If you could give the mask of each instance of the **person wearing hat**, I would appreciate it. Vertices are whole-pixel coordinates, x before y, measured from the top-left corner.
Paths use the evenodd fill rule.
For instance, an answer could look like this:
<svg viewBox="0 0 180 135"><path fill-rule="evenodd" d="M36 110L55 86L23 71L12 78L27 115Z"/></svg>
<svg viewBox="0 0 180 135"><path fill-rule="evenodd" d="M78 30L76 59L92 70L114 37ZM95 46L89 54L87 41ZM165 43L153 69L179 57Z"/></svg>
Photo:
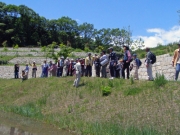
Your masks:
<svg viewBox="0 0 180 135"><path fill-rule="evenodd" d="M93 58L91 57L91 53L88 53L88 55L85 59L85 63L86 71L85 76L88 77L88 76L91 77L92 75L92 70L93 62Z"/></svg>
<svg viewBox="0 0 180 135"><path fill-rule="evenodd" d="M172 61L172 66L175 67L175 78L173 78L177 81L179 75L180 69L180 40L178 44L178 49L175 50L174 53Z"/></svg>
<svg viewBox="0 0 180 135"><path fill-rule="evenodd" d="M122 71L122 76L125 80L125 69L127 73L127 79L129 79L129 73L130 69L129 68L131 60L131 54L129 50L129 47L124 45L123 47L124 51L124 55L123 60L124 63Z"/></svg>
<svg viewBox="0 0 180 135"><path fill-rule="evenodd" d="M111 47L108 49L110 53L109 56L109 66L111 78L108 79L114 79L116 76L116 70L117 60L116 53L114 52L112 47Z"/></svg>
<svg viewBox="0 0 180 135"><path fill-rule="evenodd" d="M140 60L138 59L136 54L133 54L133 60L130 65L130 71L133 70L133 77L135 80L139 80L138 74L138 70L140 66Z"/></svg>

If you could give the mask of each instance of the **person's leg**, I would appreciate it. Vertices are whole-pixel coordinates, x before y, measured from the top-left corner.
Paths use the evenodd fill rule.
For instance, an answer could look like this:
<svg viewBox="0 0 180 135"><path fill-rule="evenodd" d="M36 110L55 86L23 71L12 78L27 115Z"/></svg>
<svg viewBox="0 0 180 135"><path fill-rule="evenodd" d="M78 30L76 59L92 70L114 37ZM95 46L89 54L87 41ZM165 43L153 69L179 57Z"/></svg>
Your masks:
<svg viewBox="0 0 180 135"><path fill-rule="evenodd" d="M130 63L127 63L126 65L127 75L127 79L129 79L129 72L130 70L129 69Z"/></svg>
<svg viewBox="0 0 180 135"><path fill-rule="evenodd" d="M57 77L60 77L60 68L58 68L57 71Z"/></svg>
<svg viewBox="0 0 180 135"><path fill-rule="evenodd" d="M34 76L34 70L32 70L32 79Z"/></svg>
<svg viewBox="0 0 180 135"><path fill-rule="evenodd" d="M116 68L117 67L113 66L113 72L114 76L113 76L115 79L116 75Z"/></svg>
<svg viewBox="0 0 180 135"><path fill-rule="evenodd" d="M80 72L79 74L78 72L76 82L76 87L80 86L79 85L80 80L81 76Z"/></svg>
<svg viewBox="0 0 180 135"><path fill-rule="evenodd" d="M134 79L138 80L139 79L138 76L138 67L136 67L134 73L134 77L133 75Z"/></svg>
<svg viewBox="0 0 180 135"><path fill-rule="evenodd" d="M175 79L177 81L179 75L180 69L180 64L176 64Z"/></svg>
<svg viewBox="0 0 180 135"><path fill-rule="evenodd" d="M114 72L113 66L110 65L110 73L111 77L114 77L114 73L113 70Z"/></svg>
<svg viewBox="0 0 180 135"><path fill-rule="evenodd" d="M122 78L122 69L120 69L119 72L119 77Z"/></svg>
<svg viewBox="0 0 180 135"><path fill-rule="evenodd" d="M95 68L96 73L96 77L99 77L99 67L95 67L96 69Z"/></svg>
<svg viewBox="0 0 180 135"><path fill-rule="evenodd" d="M104 75L104 66L102 66L101 71L101 76L103 79Z"/></svg>
<svg viewBox="0 0 180 135"><path fill-rule="evenodd" d="M148 80L153 80L152 71L152 64L149 64L147 68Z"/></svg>
<svg viewBox="0 0 180 135"><path fill-rule="evenodd" d="M107 70L105 65L104 67L104 77L107 78L107 71L105 70Z"/></svg>
<svg viewBox="0 0 180 135"><path fill-rule="evenodd" d="M76 86L77 80L77 74L75 75L75 79L73 85L74 86Z"/></svg>
<svg viewBox="0 0 180 135"><path fill-rule="evenodd" d="M63 67L61 67L60 70L60 76L64 75L63 74Z"/></svg>
<svg viewBox="0 0 180 135"><path fill-rule="evenodd" d="M89 69L89 66L86 66L85 74L86 78L88 75L89 70L88 72Z"/></svg>
<svg viewBox="0 0 180 135"><path fill-rule="evenodd" d="M89 77L92 77L92 66L89 66Z"/></svg>
<svg viewBox="0 0 180 135"><path fill-rule="evenodd" d="M14 71L14 77L16 80L17 75L16 71L15 73Z"/></svg>
<svg viewBox="0 0 180 135"><path fill-rule="evenodd" d="M122 75L123 79L125 79L125 75L126 63L124 63L122 70Z"/></svg>

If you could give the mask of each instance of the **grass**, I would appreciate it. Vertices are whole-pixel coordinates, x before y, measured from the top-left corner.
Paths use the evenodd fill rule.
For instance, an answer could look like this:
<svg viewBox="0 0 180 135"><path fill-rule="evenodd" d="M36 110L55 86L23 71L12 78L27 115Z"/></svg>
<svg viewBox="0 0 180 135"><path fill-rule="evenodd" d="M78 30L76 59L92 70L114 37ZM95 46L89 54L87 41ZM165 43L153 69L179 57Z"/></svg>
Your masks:
<svg viewBox="0 0 180 135"><path fill-rule="evenodd" d="M85 77L81 78L80 86L77 89L72 86L74 78L72 77L66 77L62 78L40 78L30 79L21 83L20 80L10 79L0 79L1 84L0 93L0 111L12 112L20 115L52 124L58 128L69 130L77 134L88 135L120 135L165 135L163 134L172 135L178 135L180 131L180 105L180 93L179 82L168 81L162 85L155 85L156 79L154 82L150 81L141 81L133 80L133 83L129 80L118 79L110 80L102 78L87 78ZM102 90L104 89L111 92L105 96L102 95Z"/></svg>

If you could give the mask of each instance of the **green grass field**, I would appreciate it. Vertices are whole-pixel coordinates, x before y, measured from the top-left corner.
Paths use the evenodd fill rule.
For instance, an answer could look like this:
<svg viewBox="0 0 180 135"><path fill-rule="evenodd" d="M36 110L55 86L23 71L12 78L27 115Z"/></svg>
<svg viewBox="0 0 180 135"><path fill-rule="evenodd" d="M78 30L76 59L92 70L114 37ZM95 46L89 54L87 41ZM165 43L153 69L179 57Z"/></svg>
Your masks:
<svg viewBox="0 0 180 135"><path fill-rule="evenodd" d="M9 79L10 80L0 79L1 84L0 91L0 111L10 112L41 121L52 124L58 128L65 129L77 134L88 135L162 135L166 134L169 135L178 135L180 131L180 82L169 82L160 77L153 82L151 81L141 81L116 79L112 80L97 78L89 78L83 77L78 88L73 87L73 77L67 77L63 78L42 78L30 79L23 82L21 80Z"/></svg>

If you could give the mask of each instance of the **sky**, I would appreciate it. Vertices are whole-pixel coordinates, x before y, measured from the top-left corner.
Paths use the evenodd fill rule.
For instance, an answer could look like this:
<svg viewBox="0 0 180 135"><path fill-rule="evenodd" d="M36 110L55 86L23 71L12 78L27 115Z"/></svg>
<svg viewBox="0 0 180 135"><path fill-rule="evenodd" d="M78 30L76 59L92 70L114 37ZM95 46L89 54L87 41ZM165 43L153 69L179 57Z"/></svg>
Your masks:
<svg viewBox="0 0 180 135"><path fill-rule="evenodd" d="M67 16L81 24L85 22L93 24L95 29L108 28L120 28L120 29L129 27L132 32L132 37L134 40L142 38L146 47L154 47L158 44L166 45L166 44L174 42L178 42L180 39L180 22L179 24L180 16L180 4L180 0L0 0L7 4L21 5L25 5L32 9L41 16L43 16L48 19L57 19L63 16Z"/></svg>

